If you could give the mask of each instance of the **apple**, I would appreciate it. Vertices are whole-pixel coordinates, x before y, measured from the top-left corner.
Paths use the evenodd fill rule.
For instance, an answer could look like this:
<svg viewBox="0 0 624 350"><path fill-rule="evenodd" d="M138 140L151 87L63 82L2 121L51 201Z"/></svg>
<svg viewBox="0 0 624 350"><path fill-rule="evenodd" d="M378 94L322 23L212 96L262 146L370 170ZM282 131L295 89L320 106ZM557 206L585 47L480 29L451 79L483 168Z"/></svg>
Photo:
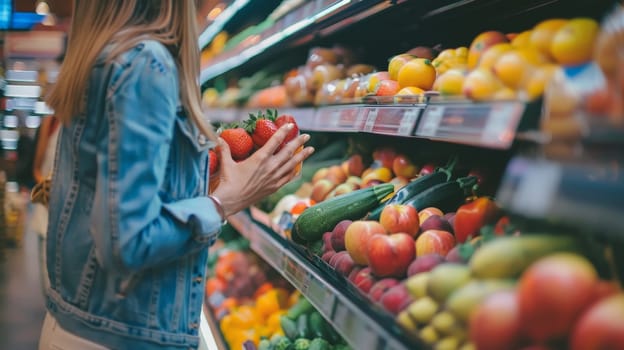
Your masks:
<svg viewBox="0 0 624 350"><path fill-rule="evenodd" d="M373 160L381 162L381 165L389 169L392 169L395 157L397 156L396 152L394 149L387 147L383 147L375 150L372 155Z"/></svg>
<svg viewBox="0 0 624 350"><path fill-rule="evenodd" d="M399 280L392 278L386 278L379 280L373 285L368 294L368 295L374 302L378 302L386 291L395 286L401 283Z"/></svg>
<svg viewBox="0 0 624 350"><path fill-rule="evenodd" d="M356 287L361 291L366 294L370 291L373 285L377 282L377 278L372 274L370 267L364 267L351 278L350 279Z"/></svg>
<svg viewBox="0 0 624 350"><path fill-rule="evenodd" d="M332 248L336 251L345 251L345 236L347 228L352 224L352 220L342 220L335 226L332 232L331 239L330 243Z"/></svg>
<svg viewBox="0 0 624 350"><path fill-rule="evenodd" d="M520 311L520 318L526 335L532 340L539 343L560 339L569 334L576 320L587 306L591 303L598 280L596 271L589 261L583 257L570 253L556 253L541 259L531 265L521 276L518 286L518 296Z"/></svg>
<svg viewBox="0 0 624 350"><path fill-rule="evenodd" d="M327 252L328 251L335 251L335 250L332 246L332 241L331 243L332 237L332 232L325 232L322 237L323 245L323 253Z"/></svg>
<svg viewBox="0 0 624 350"><path fill-rule="evenodd" d="M390 233L406 233L414 237L416 237L420 229L419 224L419 216L417 210L411 206L400 204L390 204L385 206L380 215L380 224Z"/></svg>
<svg viewBox="0 0 624 350"><path fill-rule="evenodd" d="M449 222L442 216L436 215L430 215L425 221L421 223L420 227L423 232L429 230L439 230L448 232L453 233L453 229Z"/></svg>
<svg viewBox="0 0 624 350"><path fill-rule="evenodd" d="M401 283L389 289L382 295L380 299L380 303L385 310L396 316L410 305L413 300L406 287L404 284Z"/></svg>
<svg viewBox="0 0 624 350"><path fill-rule="evenodd" d="M318 203L323 201L332 190L336 187L335 183L328 179L323 178L319 180L313 185L311 199Z"/></svg>
<svg viewBox="0 0 624 350"><path fill-rule="evenodd" d="M573 350L598 349L624 349L624 294L617 294L606 298L599 302L593 305L583 313L571 332L570 348Z"/></svg>
<svg viewBox="0 0 624 350"><path fill-rule="evenodd" d="M450 233L445 231L435 230L429 230L422 233L416 240L416 255L420 256L433 253L438 253L439 255L446 256L449 251L455 246L455 237Z"/></svg>
<svg viewBox="0 0 624 350"><path fill-rule="evenodd" d="M368 240L375 234L386 234L386 230L381 224L376 221L365 221L361 220L352 222L348 227L345 233L345 246L346 250L355 262L360 265L368 265L367 248Z"/></svg>
<svg viewBox="0 0 624 350"><path fill-rule="evenodd" d="M381 234L374 235L368 240L367 247L367 253L369 264L373 273L377 276L382 277L395 277L400 278L405 276L408 267L415 257L415 246L413 238L409 234L403 233L389 234L391 235Z"/></svg>
<svg viewBox="0 0 624 350"><path fill-rule="evenodd" d="M477 349L490 350L510 349L518 346L521 339L521 327L518 302L517 296L515 291L504 291L497 292L487 297L473 312L470 317L469 328L470 339L475 345Z"/></svg>
<svg viewBox="0 0 624 350"><path fill-rule="evenodd" d="M444 257L437 253L428 254L415 257L417 258L409 265L407 272L408 277L424 272L428 272L441 263L445 262Z"/></svg>
<svg viewBox="0 0 624 350"><path fill-rule="evenodd" d="M430 216L435 215L439 216L443 216L444 214L440 209L433 207L428 207L419 211L419 221L420 223L424 223Z"/></svg>
<svg viewBox="0 0 624 350"><path fill-rule="evenodd" d="M416 165L406 156L401 154L395 156L391 167L395 175L404 177L408 179L415 177L420 172L420 168Z"/></svg>

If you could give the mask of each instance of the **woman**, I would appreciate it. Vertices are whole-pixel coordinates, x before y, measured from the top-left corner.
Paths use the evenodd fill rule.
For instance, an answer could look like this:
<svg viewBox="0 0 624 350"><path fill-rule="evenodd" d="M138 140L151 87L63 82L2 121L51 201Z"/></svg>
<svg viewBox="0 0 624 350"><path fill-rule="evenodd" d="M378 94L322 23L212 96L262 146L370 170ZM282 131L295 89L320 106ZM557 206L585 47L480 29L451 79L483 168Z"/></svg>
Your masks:
<svg viewBox="0 0 624 350"><path fill-rule="evenodd" d="M50 285L47 292L48 310L39 349L185 349L197 347L208 246L214 242L225 218L273 192L293 178L295 165L314 152L309 146L297 154L295 150L310 138L303 134L274 154L292 126L283 126L266 145L243 162L234 162L225 142L218 140L221 161L219 185L211 196L207 196L208 172L207 149L216 138L210 128L203 123L197 82L199 57L193 0L75 0L72 27L64 63L48 102L64 125L59 137L50 195L47 257Z"/></svg>

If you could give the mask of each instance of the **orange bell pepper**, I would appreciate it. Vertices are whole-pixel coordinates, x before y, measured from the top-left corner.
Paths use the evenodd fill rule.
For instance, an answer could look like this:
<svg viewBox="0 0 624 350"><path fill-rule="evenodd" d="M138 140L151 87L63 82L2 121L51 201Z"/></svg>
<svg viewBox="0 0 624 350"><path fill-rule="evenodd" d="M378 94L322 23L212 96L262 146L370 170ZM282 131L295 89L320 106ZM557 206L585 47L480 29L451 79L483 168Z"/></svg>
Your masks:
<svg viewBox="0 0 624 350"><path fill-rule="evenodd" d="M466 242L470 237L474 237L478 235L480 230L483 226L496 220L499 216L500 210L494 201L487 197L480 197L471 202L463 205L457 210L454 220L454 233L457 242L462 243Z"/></svg>

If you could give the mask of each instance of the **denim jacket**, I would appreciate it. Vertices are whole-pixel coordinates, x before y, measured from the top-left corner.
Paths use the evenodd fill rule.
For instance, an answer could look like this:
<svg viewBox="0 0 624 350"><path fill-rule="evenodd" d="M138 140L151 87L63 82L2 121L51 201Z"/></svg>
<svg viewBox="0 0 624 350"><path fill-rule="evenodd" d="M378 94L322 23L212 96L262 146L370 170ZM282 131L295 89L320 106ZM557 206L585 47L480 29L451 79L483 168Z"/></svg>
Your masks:
<svg viewBox="0 0 624 350"><path fill-rule="evenodd" d="M47 302L48 309L65 330L113 349L176 349L197 347L207 259L207 247L213 243L220 231L221 221L213 202L207 197L208 165L207 148L213 144L203 142L196 127L180 108L178 74L173 58L165 47L157 42L147 40L110 61L105 60L108 47L98 59L91 73L84 111L63 128L59 137L49 207L50 216L47 245L47 263L50 281Z"/></svg>

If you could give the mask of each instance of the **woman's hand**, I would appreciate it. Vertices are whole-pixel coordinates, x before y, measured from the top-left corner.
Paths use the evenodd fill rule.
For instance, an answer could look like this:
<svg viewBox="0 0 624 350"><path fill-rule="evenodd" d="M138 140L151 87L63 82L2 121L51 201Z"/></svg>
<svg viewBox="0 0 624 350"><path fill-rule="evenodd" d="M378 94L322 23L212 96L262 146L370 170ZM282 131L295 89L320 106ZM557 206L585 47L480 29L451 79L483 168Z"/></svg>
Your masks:
<svg viewBox="0 0 624 350"><path fill-rule="evenodd" d="M235 213L257 202L261 199L273 193L296 176L294 169L297 164L303 161L315 151L312 147L307 147L296 154L297 149L310 139L310 135L302 134L292 140L276 153L277 150L294 125L288 124L280 128L265 145L244 161L236 162L232 159L229 147L225 141L219 139L220 164L219 185L212 194L220 200L224 209L226 217Z"/></svg>

